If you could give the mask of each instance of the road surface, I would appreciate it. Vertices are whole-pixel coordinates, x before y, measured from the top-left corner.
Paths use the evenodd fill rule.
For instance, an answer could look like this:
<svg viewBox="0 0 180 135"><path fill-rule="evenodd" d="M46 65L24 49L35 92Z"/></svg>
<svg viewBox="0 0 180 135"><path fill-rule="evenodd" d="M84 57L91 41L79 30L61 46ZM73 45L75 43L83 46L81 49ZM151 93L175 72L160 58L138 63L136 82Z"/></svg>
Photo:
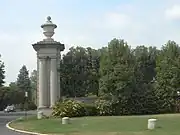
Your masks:
<svg viewBox="0 0 180 135"><path fill-rule="evenodd" d="M24 116L24 112L19 112L5 113L0 111L0 135L25 135L25 134L14 132L16 131L12 131L6 128L6 124L10 121L22 116ZM31 115L37 114L36 113L36 111L30 111L26 114Z"/></svg>

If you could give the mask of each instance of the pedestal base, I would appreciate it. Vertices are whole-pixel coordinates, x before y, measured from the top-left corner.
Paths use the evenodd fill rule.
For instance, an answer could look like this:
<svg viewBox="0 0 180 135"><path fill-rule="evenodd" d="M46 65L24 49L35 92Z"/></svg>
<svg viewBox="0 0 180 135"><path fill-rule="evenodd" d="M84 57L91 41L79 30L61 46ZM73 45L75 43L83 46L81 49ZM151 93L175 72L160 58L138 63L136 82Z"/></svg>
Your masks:
<svg viewBox="0 0 180 135"><path fill-rule="evenodd" d="M52 109L50 108L45 107L47 108L42 107L44 108L38 108L37 110L37 114L40 110L43 114L44 115L48 117L51 116L52 112Z"/></svg>

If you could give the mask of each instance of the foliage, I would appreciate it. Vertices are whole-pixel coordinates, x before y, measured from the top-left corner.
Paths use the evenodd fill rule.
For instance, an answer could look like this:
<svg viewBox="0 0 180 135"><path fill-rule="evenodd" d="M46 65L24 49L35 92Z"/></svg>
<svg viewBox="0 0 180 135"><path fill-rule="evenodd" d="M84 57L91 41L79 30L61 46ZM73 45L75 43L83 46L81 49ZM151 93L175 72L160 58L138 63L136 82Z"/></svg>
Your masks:
<svg viewBox="0 0 180 135"><path fill-rule="evenodd" d="M12 104L19 104L24 102L24 93L18 90L14 90L9 87L4 87L0 88L0 110L3 110L7 105Z"/></svg>
<svg viewBox="0 0 180 135"><path fill-rule="evenodd" d="M0 87L2 87L5 82L4 80L5 78L5 72L4 67L5 69L4 61L3 63L0 59ZM1 55L0 57L1 59Z"/></svg>
<svg viewBox="0 0 180 135"><path fill-rule="evenodd" d="M131 94L133 91L135 87L135 83L134 68L135 60L131 51L129 47L125 41L121 40L113 39L108 45L108 49L107 51L102 58L100 62L100 75L101 77L99 82L99 86L100 96L106 98L108 98L108 100L103 102L102 105L102 111L101 115L106 114L106 113L110 115L123 113L124 107L127 103L128 99L130 99ZM103 112L103 106L108 109L110 110L108 111L105 109ZM114 109L113 105L114 106L116 107Z"/></svg>
<svg viewBox="0 0 180 135"><path fill-rule="evenodd" d="M111 101L107 100L97 100L95 103L96 109L97 107L98 114L102 116L106 116L107 115L108 116L109 114L109 116L114 114L114 110L112 109L114 109Z"/></svg>
<svg viewBox="0 0 180 135"><path fill-rule="evenodd" d="M96 116L98 114L98 110L96 109L95 105L91 104L89 104L75 100L71 99L65 99L65 100L55 103L57 104L53 107L53 111L52 115L55 116L66 117L64 116L69 117L74 117L91 116Z"/></svg>
<svg viewBox="0 0 180 135"><path fill-rule="evenodd" d="M55 106L53 107L53 111L52 115L54 116L67 117L76 117L85 116L85 111L82 103L78 101L74 100L65 100L61 102L57 102Z"/></svg>
<svg viewBox="0 0 180 135"><path fill-rule="evenodd" d="M32 70L34 71L32 72L30 77L31 85L32 96L32 100L36 105L37 103L37 71L36 70Z"/></svg>
<svg viewBox="0 0 180 135"><path fill-rule="evenodd" d="M31 99L32 99L31 83L29 76L29 73L25 65L23 65L19 72L19 74L17 80L17 86L20 91L26 92L27 90L28 94L28 98Z"/></svg>
<svg viewBox="0 0 180 135"><path fill-rule="evenodd" d="M86 114L84 115L89 116L94 116L98 115L98 110L95 105L91 104L88 104L84 103L83 106L85 110L85 112Z"/></svg>
<svg viewBox="0 0 180 135"><path fill-rule="evenodd" d="M60 78L61 96L73 98L86 97L93 95L97 96L99 100L96 101L96 106L90 105L72 100L70 101L65 101L58 103L54 108L54 115L64 116L64 114L70 116L81 116L98 114L99 115L128 115L135 114L139 115L141 114L172 113L180 111L179 106L179 102L177 92L180 91L180 47L175 41L169 41L159 50L155 47L150 46L146 47L142 45L132 49L128 43L121 39L113 39L108 44L108 46L103 47L100 49L94 49L89 47L85 48L81 47L71 47L67 53L63 55L62 59L60 61L61 65L59 70L60 74ZM28 91L30 96L29 100L33 100L35 103L36 97L37 73L34 69L30 78L28 75L28 71L24 65L22 68L18 76L17 82L11 83L9 87L2 87L3 83L1 80L3 80L4 70L3 62L0 61L0 87L0 109L6 105L14 102L17 103L23 103L24 99L24 92ZM15 95L21 98L16 99L13 96ZM74 111L79 108L81 110Z"/></svg>
<svg viewBox="0 0 180 135"><path fill-rule="evenodd" d="M37 107L34 102L30 101L28 101L28 104L27 109L30 110L36 110L37 108Z"/></svg>
<svg viewBox="0 0 180 135"><path fill-rule="evenodd" d="M122 115L137 114L141 114L158 113L159 112L157 102L158 104L158 99L155 93L152 81L156 74L155 70L156 64L155 60L156 60L157 51L156 48L140 46L134 49L131 49L124 40L113 39L108 45L108 49L106 51L102 56L100 62L100 78L99 82L100 90L99 88L101 98L104 99L99 104L99 108L101 115Z"/></svg>
<svg viewBox="0 0 180 135"><path fill-rule="evenodd" d="M177 91L179 91L180 85L180 49L178 44L177 44L173 41L168 41L166 45L162 47L162 49L159 54L156 60L157 65L156 68L157 73L156 78L155 87L157 95L159 99L158 105L159 103L159 108L163 113L172 112L176 112Z"/></svg>
<svg viewBox="0 0 180 135"><path fill-rule="evenodd" d="M98 95L98 90L99 84L98 79L99 81L99 73L98 75L99 69L99 55L100 57L99 51L89 48L86 49L82 47L77 47L75 48L73 47L69 49L69 52L63 56L63 58L61 61L60 71L61 81L61 85L62 95L68 97L83 97L88 95L89 94L93 94Z"/></svg>

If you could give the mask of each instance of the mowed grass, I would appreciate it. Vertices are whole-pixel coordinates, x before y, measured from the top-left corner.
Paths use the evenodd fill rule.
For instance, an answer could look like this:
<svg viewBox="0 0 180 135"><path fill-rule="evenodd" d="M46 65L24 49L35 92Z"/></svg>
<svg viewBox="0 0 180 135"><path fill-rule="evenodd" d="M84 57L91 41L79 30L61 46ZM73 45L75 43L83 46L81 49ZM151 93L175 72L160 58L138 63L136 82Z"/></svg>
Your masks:
<svg viewBox="0 0 180 135"><path fill-rule="evenodd" d="M179 135L180 133L180 114L167 114L163 115L159 115L139 116L111 116L103 117L105 116L99 117L91 117L75 118L71 119L71 124L67 125L62 125L61 123L61 119L46 119L38 120L34 119L24 120L18 120L13 122L10 126L28 131L34 131L42 133L58 134L71 135ZM158 119L156 129L151 131L147 129L147 122L149 118L154 118Z"/></svg>

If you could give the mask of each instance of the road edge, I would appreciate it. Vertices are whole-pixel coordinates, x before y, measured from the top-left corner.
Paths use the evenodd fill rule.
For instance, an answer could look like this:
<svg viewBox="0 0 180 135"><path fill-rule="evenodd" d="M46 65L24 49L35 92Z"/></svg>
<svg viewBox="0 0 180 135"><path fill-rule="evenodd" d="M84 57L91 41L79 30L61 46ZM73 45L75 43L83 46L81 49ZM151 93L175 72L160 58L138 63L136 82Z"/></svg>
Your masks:
<svg viewBox="0 0 180 135"><path fill-rule="evenodd" d="M50 135L48 134L44 134L36 132L33 132L22 130L17 129L10 126L10 124L15 120L13 120L11 121L6 124L6 128L8 128L10 130L21 133L33 135Z"/></svg>

